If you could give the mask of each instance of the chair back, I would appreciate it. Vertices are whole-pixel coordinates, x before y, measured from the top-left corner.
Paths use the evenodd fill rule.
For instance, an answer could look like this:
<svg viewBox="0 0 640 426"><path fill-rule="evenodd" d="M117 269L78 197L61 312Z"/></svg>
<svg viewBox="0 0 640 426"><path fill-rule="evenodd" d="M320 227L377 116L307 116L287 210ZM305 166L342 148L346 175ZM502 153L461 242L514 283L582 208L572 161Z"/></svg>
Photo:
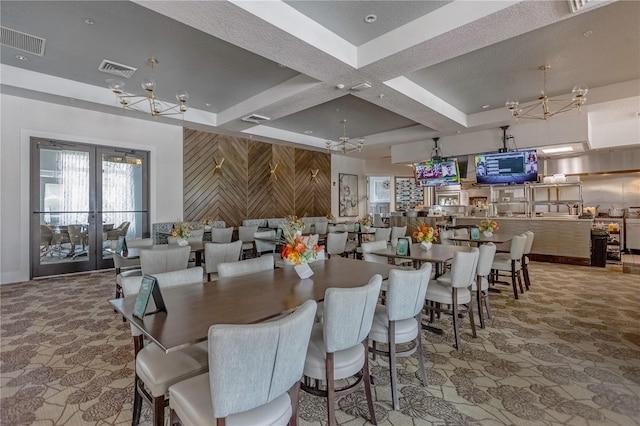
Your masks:
<svg viewBox="0 0 640 426"><path fill-rule="evenodd" d="M40 227L40 233L41 243L44 243L48 245L51 245L53 239L54 233L52 229L49 226L41 224Z"/></svg>
<svg viewBox="0 0 640 426"><path fill-rule="evenodd" d="M305 237L304 240L307 245L311 245L313 246L318 244L319 240L319 234L312 234L310 235Z"/></svg>
<svg viewBox="0 0 640 426"><path fill-rule="evenodd" d="M209 355L209 375L213 412L214 418L224 418L235 413L241 413L268 403L287 392L301 379L311 332L316 312L316 301L308 300L293 313L279 320L249 325L215 325L210 327L208 335Z"/></svg>
<svg viewBox="0 0 640 426"><path fill-rule="evenodd" d="M81 245L85 243L86 232L83 232L81 225L68 225L68 231L71 244L79 244Z"/></svg>
<svg viewBox="0 0 640 426"><path fill-rule="evenodd" d="M387 242L389 241L392 229L390 228L376 228L375 233L375 241L383 241Z"/></svg>
<svg viewBox="0 0 640 426"><path fill-rule="evenodd" d="M219 278L231 277L255 273L274 269L274 260L273 256L268 255L251 259L234 262L219 263L217 269Z"/></svg>
<svg viewBox="0 0 640 426"><path fill-rule="evenodd" d="M388 317L390 321L397 321L415 317L422 309L424 305L426 293L431 275L432 267L431 263L425 262L419 270L414 270L394 269L390 271L388 288L385 299L387 307Z"/></svg>
<svg viewBox="0 0 640 426"><path fill-rule="evenodd" d="M365 339L370 332L382 281L382 277L376 273L365 286L350 288L329 288L325 291L323 325L323 334L326 352L331 353L354 347Z"/></svg>
<svg viewBox="0 0 640 426"><path fill-rule="evenodd" d="M133 239L129 240L129 239L126 240L127 248L133 248L152 247L153 245L153 239L151 238L143 238L141 239Z"/></svg>
<svg viewBox="0 0 640 426"><path fill-rule="evenodd" d="M276 236L276 230L268 230L270 231L254 232L254 240L257 253L262 253L266 252L275 253L276 248L276 244L271 242L261 241L256 238L263 238L268 239L275 240Z"/></svg>
<svg viewBox="0 0 640 426"><path fill-rule="evenodd" d="M340 255L345 252L346 248L346 244L348 236L348 233L344 232L328 232L326 240L326 248L327 254L332 255Z"/></svg>
<svg viewBox="0 0 640 426"><path fill-rule="evenodd" d="M454 255L451 266L451 285L458 288L469 287L476 278L476 271L478 260L479 251L477 247L468 252L456 252Z"/></svg>
<svg viewBox="0 0 640 426"><path fill-rule="evenodd" d="M347 232L355 232L356 222L345 222L344 226Z"/></svg>
<svg viewBox="0 0 640 426"><path fill-rule="evenodd" d="M329 222L323 221L319 222L315 222L314 227L314 232L318 234L325 234L327 233L328 223Z"/></svg>
<svg viewBox="0 0 640 426"><path fill-rule="evenodd" d="M479 254L476 274L477 276L486 277L490 274L496 251L496 247L494 243L491 242L487 244L482 244L479 248Z"/></svg>
<svg viewBox="0 0 640 426"><path fill-rule="evenodd" d="M232 241L233 231L233 227L229 227L225 228L211 228L211 241L214 243L229 243Z"/></svg>
<svg viewBox="0 0 640 426"><path fill-rule="evenodd" d="M527 241L527 236L524 234L518 235L513 237L511 244L510 253L510 260L521 260L524 253L525 248Z"/></svg>
<svg viewBox="0 0 640 426"><path fill-rule="evenodd" d="M205 258L205 272L209 274L218 271L218 265L221 263L235 262L240 260L243 242L239 240L231 243L206 243L204 256Z"/></svg>
<svg viewBox="0 0 640 426"><path fill-rule="evenodd" d="M345 232L347 231L347 228L345 224L338 224L336 225L328 225L327 230L328 233L332 233Z"/></svg>
<svg viewBox="0 0 640 426"><path fill-rule="evenodd" d="M454 236L469 237L469 230L466 228L460 228L454 230ZM470 242L466 242L462 241L464 242L458 242L459 245L464 246L470 246Z"/></svg>
<svg viewBox="0 0 640 426"><path fill-rule="evenodd" d="M191 231L191 236L186 240L189 242L201 242L203 241L204 233L204 229L195 229Z"/></svg>
<svg viewBox="0 0 640 426"><path fill-rule="evenodd" d="M140 267L140 259L130 259L126 258L114 253L112 256L114 264L116 270L120 269L129 268ZM143 239L138 239L126 240L127 248L141 248L146 247L148 248L153 246L153 238L145 238Z"/></svg>
<svg viewBox="0 0 640 426"><path fill-rule="evenodd" d="M370 262L388 264L388 259L386 256L371 254L371 252L381 250L385 250L387 247L387 241L375 241L373 242L368 242L362 243L361 248L362 248L363 260Z"/></svg>
<svg viewBox="0 0 640 426"><path fill-rule="evenodd" d="M238 228L238 232L239 240L243 241L244 243L253 242L254 240L254 235L258 230L258 226L239 226Z"/></svg>
<svg viewBox="0 0 640 426"><path fill-rule="evenodd" d="M525 234L527 238L527 241L525 245L523 253L525 256L529 254L530 254L534 239L534 233L531 231L527 231L523 234Z"/></svg>
<svg viewBox="0 0 640 426"><path fill-rule="evenodd" d="M451 246L455 245L453 241L449 239L450 237L454 236L454 231L452 230L444 230L439 233L440 244L444 245Z"/></svg>
<svg viewBox="0 0 640 426"><path fill-rule="evenodd" d="M396 239L400 237L404 237L406 235L407 227L408 226L402 226L400 227L392 227L391 230L390 238L391 240Z"/></svg>
<svg viewBox="0 0 640 426"><path fill-rule="evenodd" d="M167 248L159 249L144 249L140 251L140 263L143 274L150 274L150 275L187 269L189 257L191 249L190 246L168 246Z"/></svg>
<svg viewBox="0 0 640 426"><path fill-rule="evenodd" d="M374 213L373 216L373 226L377 228L378 227L384 227L385 225L381 217L381 214L379 213Z"/></svg>
<svg viewBox="0 0 640 426"><path fill-rule="evenodd" d="M203 284L203 270L201 266L188 269L163 273L153 274L156 279L159 286L162 289L179 286L197 284ZM136 295L139 291L143 277L141 276L127 276L122 278L121 284L124 296ZM140 330L131 324L131 332L132 336L138 336L142 334ZM153 303L153 298L151 298L149 303Z"/></svg>

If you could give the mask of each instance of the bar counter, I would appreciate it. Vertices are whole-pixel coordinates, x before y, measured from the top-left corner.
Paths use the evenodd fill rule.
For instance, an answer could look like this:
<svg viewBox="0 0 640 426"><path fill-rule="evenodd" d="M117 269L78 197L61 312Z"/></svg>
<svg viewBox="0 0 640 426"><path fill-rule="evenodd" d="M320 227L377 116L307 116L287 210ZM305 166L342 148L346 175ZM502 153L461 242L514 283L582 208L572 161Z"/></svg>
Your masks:
<svg viewBox="0 0 640 426"><path fill-rule="evenodd" d="M534 232L535 236L530 258L535 260L582 265L591 265L591 230L594 219L584 219L557 217L524 218L518 217L499 217L490 219L498 222L500 234L519 235L529 230ZM484 219L480 217L456 217L456 226L474 226ZM498 250L509 250L509 244L502 244L498 246Z"/></svg>

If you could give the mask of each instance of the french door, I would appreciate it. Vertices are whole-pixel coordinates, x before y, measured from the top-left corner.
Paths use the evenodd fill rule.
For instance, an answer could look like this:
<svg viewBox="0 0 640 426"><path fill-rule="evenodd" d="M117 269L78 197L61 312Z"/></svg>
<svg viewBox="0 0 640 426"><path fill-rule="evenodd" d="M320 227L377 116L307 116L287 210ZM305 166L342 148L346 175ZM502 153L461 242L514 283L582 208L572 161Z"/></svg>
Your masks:
<svg viewBox="0 0 640 426"><path fill-rule="evenodd" d="M111 255L107 249L115 246L119 237L134 238L148 237L149 233L148 206L148 151L136 151L77 143L31 138L31 208L32 214L30 227L31 243L31 276L35 277L108 268L114 267Z"/></svg>

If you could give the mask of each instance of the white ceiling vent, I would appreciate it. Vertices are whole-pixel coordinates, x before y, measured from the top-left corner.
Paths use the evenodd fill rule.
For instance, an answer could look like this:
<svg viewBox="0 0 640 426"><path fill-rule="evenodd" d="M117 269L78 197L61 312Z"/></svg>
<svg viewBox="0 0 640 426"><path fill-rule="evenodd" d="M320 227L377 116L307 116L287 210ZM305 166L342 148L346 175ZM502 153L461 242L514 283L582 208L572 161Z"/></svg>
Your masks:
<svg viewBox="0 0 640 426"><path fill-rule="evenodd" d="M242 121L249 122L257 124L259 124L265 121L269 121L271 119L270 118L256 114L252 114L250 115L242 118Z"/></svg>
<svg viewBox="0 0 640 426"><path fill-rule="evenodd" d="M45 48L46 39L18 31L2 26L0 34L0 44L28 53L43 57Z"/></svg>
<svg viewBox="0 0 640 426"><path fill-rule="evenodd" d="M372 87L371 84L367 83L368 82L365 82L361 83L350 88L352 89L349 90L354 91L360 91L368 89Z"/></svg>
<svg viewBox="0 0 640 426"><path fill-rule="evenodd" d="M602 0L568 0L572 13L576 13L581 10L585 8L590 7L602 2Z"/></svg>
<svg viewBox="0 0 640 426"><path fill-rule="evenodd" d="M138 68L131 67L126 65L120 64L110 60L104 59L98 68L98 70L106 73L123 77L130 78L135 72Z"/></svg>

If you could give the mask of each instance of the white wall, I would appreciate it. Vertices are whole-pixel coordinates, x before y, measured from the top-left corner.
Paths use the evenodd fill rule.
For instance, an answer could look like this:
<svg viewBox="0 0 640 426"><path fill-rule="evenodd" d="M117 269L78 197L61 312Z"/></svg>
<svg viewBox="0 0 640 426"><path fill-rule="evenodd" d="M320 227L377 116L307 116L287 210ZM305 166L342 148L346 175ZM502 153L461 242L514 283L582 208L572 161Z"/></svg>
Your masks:
<svg viewBox="0 0 640 426"><path fill-rule="evenodd" d="M365 161L360 159L356 159L340 155L335 155L331 154L331 214L339 220L354 220L367 214L367 201L366 203L367 191L366 177L364 171ZM358 206L358 217L339 217L339 173L353 174L358 175L358 193L359 197Z"/></svg>
<svg viewBox="0 0 640 426"><path fill-rule="evenodd" d="M30 137L40 137L99 145L103 145L150 151L150 223L175 220L182 217L183 195L182 160L183 154L182 127L135 119L122 115L112 115L6 95L0 95L1 138L0 145L0 284L29 280L30 267L29 244Z"/></svg>

